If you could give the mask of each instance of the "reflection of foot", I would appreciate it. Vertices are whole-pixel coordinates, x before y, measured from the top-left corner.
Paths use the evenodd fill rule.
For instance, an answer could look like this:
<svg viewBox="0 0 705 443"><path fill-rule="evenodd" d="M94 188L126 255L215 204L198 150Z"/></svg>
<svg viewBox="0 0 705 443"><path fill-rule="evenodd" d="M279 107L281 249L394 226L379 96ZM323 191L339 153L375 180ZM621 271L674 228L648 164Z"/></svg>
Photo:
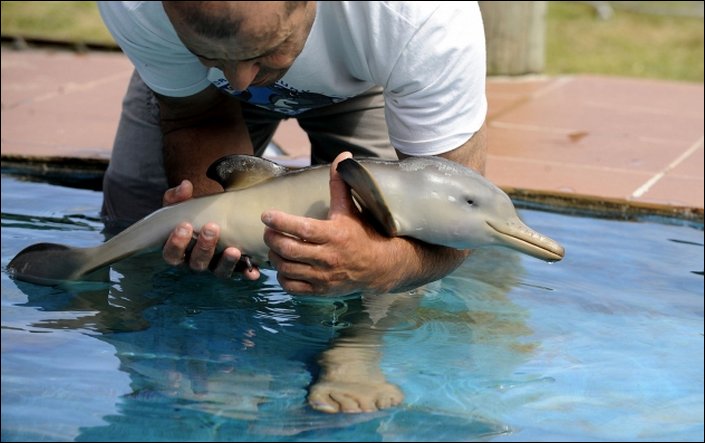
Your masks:
<svg viewBox="0 0 705 443"><path fill-rule="evenodd" d="M345 412L349 413L372 412L398 405L404 398L403 394L397 386L387 382L379 367L379 350L374 348L338 346L329 349L322 354L319 361L321 365L321 373L318 380L310 389L308 400L311 407L320 411L330 413Z"/></svg>
<svg viewBox="0 0 705 443"><path fill-rule="evenodd" d="M370 380L358 382L348 381L320 381L311 388L308 401L313 408L323 412L331 413L344 412L349 413L372 412L398 405L403 399L403 394L398 387L383 380L379 381Z"/></svg>

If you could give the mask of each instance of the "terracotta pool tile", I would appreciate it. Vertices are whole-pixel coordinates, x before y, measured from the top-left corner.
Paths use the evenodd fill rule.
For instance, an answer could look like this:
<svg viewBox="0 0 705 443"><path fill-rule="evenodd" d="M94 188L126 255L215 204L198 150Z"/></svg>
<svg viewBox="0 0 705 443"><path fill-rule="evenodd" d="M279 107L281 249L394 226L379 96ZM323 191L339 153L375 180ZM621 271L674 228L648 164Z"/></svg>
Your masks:
<svg viewBox="0 0 705 443"><path fill-rule="evenodd" d="M494 117L499 115L513 108L517 103L523 102L518 98L514 96L488 96L488 104L487 121L491 121Z"/></svg>
<svg viewBox="0 0 705 443"><path fill-rule="evenodd" d="M557 80L554 78L537 76L539 77L492 77L488 78L486 88L488 96L514 97L519 98L533 94L541 90Z"/></svg>
<svg viewBox="0 0 705 443"><path fill-rule="evenodd" d="M305 131L302 130L295 119L288 119L281 122L273 137L273 141L288 155L293 157L310 156L310 142Z"/></svg>
<svg viewBox="0 0 705 443"><path fill-rule="evenodd" d="M41 130L37 130L36 110L30 108L18 110L7 116L3 115L2 122L4 128L2 148L3 154L10 154L26 156L68 157L99 158L109 158L119 112L115 112L113 118L107 118L98 115L92 116L88 113L81 116L82 126L76 126L76 116L65 113L55 113L41 112L42 121Z"/></svg>
<svg viewBox="0 0 705 443"><path fill-rule="evenodd" d="M657 172L679 155L687 144L674 141L644 139L627 133L619 137L579 132L569 133L537 129L517 128L512 125L506 126L493 122L489 124L488 137L489 153L496 156L520 159L542 160L587 166L604 167L634 171Z"/></svg>
<svg viewBox="0 0 705 443"><path fill-rule="evenodd" d="M543 192L595 196L601 196L614 199L624 199L650 178L649 174L639 172L617 171L607 168L590 167L573 164L556 163L497 157L491 155L488 160L487 171L487 177L502 188L508 187Z"/></svg>
<svg viewBox="0 0 705 443"><path fill-rule="evenodd" d="M73 116L75 121L74 126L78 129L85 129L81 122L84 117L109 116L113 118L116 112L119 118L124 89L129 81L129 74L125 73L124 75L105 80L99 85L90 85L84 84L79 91L70 91L58 92L54 95L45 99L40 103L32 102L19 106L20 110L26 109L39 113L46 113L50 116L61 115L68 117ZM67 106L70 106L71 111L67 113ZM117 121L113 122L117 129Z"/></svg>
<svg viewBox="0 0 705 443"><path fill-rule="evenodd" d="M537 78L519 78L515 79L507 78L492 78L488 79L487 84L488 111L487 120L491 121L496 118L531 100L536 96L542 94L542 92L550 89L554 83L560 81L552 78L535 77Z"/></svg>
<svg viewBox="0 0 705 443"><path fill-rule="evenodd" d="M669 174L675 176L679 176L685 178L698 178L703 179L705 168L705 160L703 142L702 138L691 147L692 148L687 149L681 162L673 167Z"/></svg>
<svg viewBox="0 0 705 443"><path fill-rule="evenodd" d="M656 183L645 193L639 197L632 197L630 200L668 206L680 206L693 207L703 209L704 205L704 187L703 178L692 178L677 176L666 175Z"/></svg>
<svg viewBox="0 0 705 443"><path fill-rule="evenodd" d="M584 133L618 137L626 135L639 136L646 139L689 141L703 133L702 118L696 114L664 116L660 114L620 108L605 109L577 103L568 105L565 100L556 99L555 101L542 100L528 103L500 116L494 123L511 124L528 128L541 128L545 130L576 134ZM565 108L572 105L572 109Z"/></svg>
<svg viewBox="0 0 705 443"><path fill-rule="evenodd" d="M541 128L569 133L586 133L618 136L629 134L660 140L692 140L703 132L702 92L695 95L691 84L687 86L665 82L636 82L641 88L621 79L605 79L603 84L592 78L578 77L515 109L500 116L495 122L502 124L512 124L532 128Z"/></svg>
<svg viewBox="0 0 705 443"><path fill-rule="evenodd" d="M102 53L86 56L69 52L31 51L13 52L3 49L2 91L3 101L2 126L2 153L29 156L74 156L88 158L109 158L112 142L117 126L122 98L132 69L129 61L120 53Z"/></svg>
<svg viewBox="0 0 705 443"><path fill-rule="evenodd" d="M667 112L672 115L679 115L684 116L691 112L702 115L704 99L702 93L704 89L702 84L633 78L594 76L583 75L575 77L576 81L566 84L565 91L577 100L589 103L600 104L606 107L627 107L637 110Z"/></svg>
<svg viewBox="0 0 705 443"><path fill-rule="evenodd" d="M3 139L2 152L30 156L68 156L109 158L113 140L119 119L122 96L128 79L124 77L103 84L107 91L101 88L83 88L80 93L59 93L40 101L29 101L16 107L10 112L2 112Z"/></svg>
<svg viewBox="0 0 705 443"><path fill-rule="evenodd" d="M43 100L47 95L51 96L73 90L80 90L86 86L99 86L107 79L129 75L132 71L132 66L128 59L121 53L100 52L87 55L78 54L66 51L23 51L19 52L8 49L2 48L2 94L3 110L9 105L15 105L38 99Z"/></svg>

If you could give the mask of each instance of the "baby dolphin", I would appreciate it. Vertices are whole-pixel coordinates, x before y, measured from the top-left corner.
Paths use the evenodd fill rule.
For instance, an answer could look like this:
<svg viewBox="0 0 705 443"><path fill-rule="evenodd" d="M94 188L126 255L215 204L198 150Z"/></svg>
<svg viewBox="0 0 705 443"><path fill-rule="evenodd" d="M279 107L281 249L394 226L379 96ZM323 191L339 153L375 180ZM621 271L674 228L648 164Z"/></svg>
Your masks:
<svg viewBox="0 0 705 443"><path fill-rule="evenodd" d="M268 249L263 240L264 226L260 219L262 212L273 207L290 214L321 219L327 218L329 205L329 166L317 166L292 170L258 157L235 155L216 160L206 174L221 184L226 192L192 199L159 209L97 247L77 248L51 243L41 243L29 246L16 255L8 265L8 273L16 279L44 285L51 285L70 280L78 280L94 271L140 251L161 247L177 224L184 221L192 224L197 233L205 223L214 222L222 228L218 247L234 246L260 266L266 265ZM460 249L469 249L490 246L504 246L547 261L557 261L563 258L564 250L558 243L526 226L518 217L509 196L481 175L455 162L438 157L413 157L398 161L348 158L338 164L337 171L351 188L354 199L372 219L373 223L387 236L406 236L429 243Z"/></svg>

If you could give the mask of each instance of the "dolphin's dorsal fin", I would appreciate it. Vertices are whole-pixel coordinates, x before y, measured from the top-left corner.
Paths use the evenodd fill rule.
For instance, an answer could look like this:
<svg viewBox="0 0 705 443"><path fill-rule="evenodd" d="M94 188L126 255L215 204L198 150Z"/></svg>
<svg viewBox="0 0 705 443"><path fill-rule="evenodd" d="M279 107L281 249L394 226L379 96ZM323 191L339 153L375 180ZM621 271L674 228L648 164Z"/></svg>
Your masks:
<svg viewBox="0 0 705 443"><path fill-rule="evenodd" d="M340 162L337 167L338 172L346 183L351 187L353 195L358 203L365 209L370 212L384 233L388 236L396 236L398 229L397 223L391 213L377 182L365 166L350 157Z"/></svg>
<svg viewBox="0 0 705 443"><path fill-rule="evenodd" d="M212 163L208 170L206 175L211 179L218 182L227 191L246 188L256 184L287 173L289 169L273 162L262 158L248 155L230 155L221 158Z"/></svg>

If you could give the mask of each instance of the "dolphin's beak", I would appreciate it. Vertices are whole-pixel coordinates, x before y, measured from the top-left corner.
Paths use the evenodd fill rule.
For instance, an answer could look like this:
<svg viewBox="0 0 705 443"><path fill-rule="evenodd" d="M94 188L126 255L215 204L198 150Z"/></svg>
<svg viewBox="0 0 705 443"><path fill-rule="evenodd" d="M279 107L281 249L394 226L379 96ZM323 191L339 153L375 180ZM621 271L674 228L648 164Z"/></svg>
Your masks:
<svg viewBox="0 0 705 443"><path fill-rule="evenodd" d="M518 218L514 218L507 221L495 222L486 221L487 223L495 232L495 236L499 244L519 251L540 259L551 262L560 261L564 256L564 248L555 241L533 230L527 226Z"/></svg>

